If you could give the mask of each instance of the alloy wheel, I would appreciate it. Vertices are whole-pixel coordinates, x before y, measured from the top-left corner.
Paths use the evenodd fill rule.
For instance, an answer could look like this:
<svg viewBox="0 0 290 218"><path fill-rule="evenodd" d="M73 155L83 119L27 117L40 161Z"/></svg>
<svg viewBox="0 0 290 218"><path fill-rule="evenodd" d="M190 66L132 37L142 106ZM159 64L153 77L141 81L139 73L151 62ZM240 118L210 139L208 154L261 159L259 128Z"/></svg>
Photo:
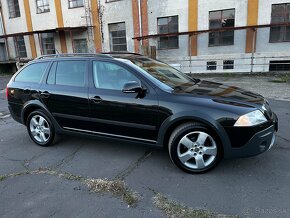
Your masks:
<svg viewBox="0 0 290 218"><path fill-rule="evenodd" d="M182 137L178 144L177 149L177 154L179 159L182 164L191 169L198 170L204 169L210 165L216 160L217 156L217 145L214 139L208 134L204 132L200 131L194 131L196 132L191 132Z"/></svg>
<svg viewBox="0 0 290 218"><path fill-rule="evenodd" d="M45 143L49 140L51 133L50 126L48 122L43 116L39 115L34 115L30 120L30 131L33 137L37 142L41 143Z"/></svg>

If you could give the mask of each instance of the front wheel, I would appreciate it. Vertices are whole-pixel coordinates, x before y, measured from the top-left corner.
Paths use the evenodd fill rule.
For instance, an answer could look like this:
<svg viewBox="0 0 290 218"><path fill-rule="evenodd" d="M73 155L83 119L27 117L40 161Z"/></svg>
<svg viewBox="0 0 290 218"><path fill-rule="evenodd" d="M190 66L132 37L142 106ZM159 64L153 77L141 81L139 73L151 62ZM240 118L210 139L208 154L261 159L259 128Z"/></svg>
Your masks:
<svg viewBox="0 0 290 218"><path fill-rule="evenodd" d="M51 145L53 141L55 136L55 132L54 127L51 121L47 115L43 112L40 110L35 110L28 116L27 123L27 128L30 138L37 144L41 146L46 146L44 147Z"/></svg>
<svg viewBox="0 0 290 218"><path fill-rule="evenodd" d="M219 142L214 133L205 126L199 123L185 123L174 130L170 137L168 146L169 154L171 159L178 167L186 172L191 173L203 173L210 170L216 166L220 160L222 155L222 150Z"/></svg>

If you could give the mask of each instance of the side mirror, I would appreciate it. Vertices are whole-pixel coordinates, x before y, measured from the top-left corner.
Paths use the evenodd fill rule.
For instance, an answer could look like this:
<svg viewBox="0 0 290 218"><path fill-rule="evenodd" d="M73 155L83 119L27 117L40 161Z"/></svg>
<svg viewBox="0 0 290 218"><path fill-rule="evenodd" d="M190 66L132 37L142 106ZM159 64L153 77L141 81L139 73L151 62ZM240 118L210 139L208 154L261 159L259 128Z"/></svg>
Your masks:
<svg viewBox="0 0 290 218"><path fill-rule="evenodd" d="M128 82L124 84L122 92L125 93L140 93L144 91L144 90L139 82L135 81L132 81Z"/></svg>

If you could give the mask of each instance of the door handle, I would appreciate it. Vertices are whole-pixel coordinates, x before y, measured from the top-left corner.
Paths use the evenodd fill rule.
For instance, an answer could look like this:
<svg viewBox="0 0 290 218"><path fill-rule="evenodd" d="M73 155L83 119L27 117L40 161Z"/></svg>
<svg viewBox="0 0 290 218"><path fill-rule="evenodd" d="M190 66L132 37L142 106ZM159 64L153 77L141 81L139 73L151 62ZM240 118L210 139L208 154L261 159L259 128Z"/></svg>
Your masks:
<svg viewBox="0 0 290 218"><path fill-rule="evenodd" d="M46 98L48 98L50 95L50 93L46 91L42 92L40 92L40 96Z"/></svg>
<svg viewBox="0 0 290 218"><path fill-rule="evenodd" d="M94 103L100 103L102 100L102 98L98 96L96 96L89 99Z"/></svg>

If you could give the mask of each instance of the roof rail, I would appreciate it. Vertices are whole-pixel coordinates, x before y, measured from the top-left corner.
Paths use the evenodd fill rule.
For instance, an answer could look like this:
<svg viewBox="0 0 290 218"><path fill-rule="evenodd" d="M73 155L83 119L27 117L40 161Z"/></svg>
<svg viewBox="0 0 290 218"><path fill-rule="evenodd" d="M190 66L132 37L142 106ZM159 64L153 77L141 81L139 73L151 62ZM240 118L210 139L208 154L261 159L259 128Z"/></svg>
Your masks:
<svg viewBox="0 0 290 218"><path fill-rule="evenodd" d="M36 60L41 59L49 58L53 58L70 57L103 57L105 58L112 57L108 54L92 53L65 53L61 54L57 54L43 55L36 58Z"/></svg>

